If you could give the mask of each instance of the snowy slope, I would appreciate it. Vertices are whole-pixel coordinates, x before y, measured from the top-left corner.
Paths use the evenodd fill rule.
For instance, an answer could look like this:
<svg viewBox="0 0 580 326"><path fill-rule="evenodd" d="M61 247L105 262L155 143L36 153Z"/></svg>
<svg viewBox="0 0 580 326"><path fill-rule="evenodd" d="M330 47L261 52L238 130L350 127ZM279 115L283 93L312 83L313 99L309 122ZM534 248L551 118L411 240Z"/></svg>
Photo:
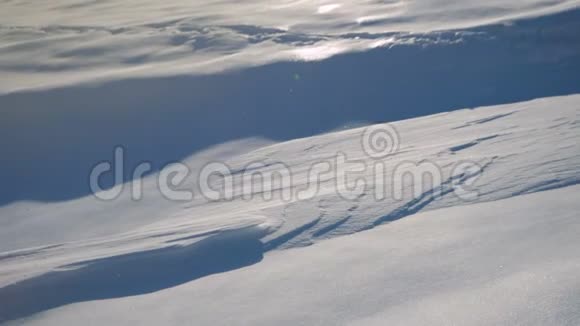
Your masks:
<svg viewBox="0 0 580 326"><path fill-rule="evenodd" d="M0 93L27 89L46 88L88 82L142 77L208 73L284 60L318 60L343 52L358 51L400 42L398 34L409 32L422 33L437 30L461 29L564 11L579 7L579 0L545 1L541 0L445 1L422 0L404 1L299 1L291 0L267 1L257 0L240 2L234 1L157 1L117 0L113 1L65 0L38 2L18 0L0 2Z"/></svg>
<svg viewBox="0 0 580 326"><path fill-rule="evenodd" d="M580 263L577 252L580 227L578 219L580 186L571 187L469 206L449 208L419 214L374 230L330 240L311 247L268 253L260 263L227 273L219 274L149 295L73 304L32 317L24 323L30 325L70 325L81 320L88 325L185 325L519 325L577 325L580 321L577 304L580 291Z"/></svg>
<svg viewBox="0 0 580 326"><path fill-rule="evenodd" d="M401 244L400 248L430 247L432 240L426 234L446 234L466 223L460 216L486 212L448 240L459 246L477 236L491 242L487 233L499 228L480 229L488 217L501 224L503 212L514 219L513 224L533 228L535 233L524 234L522 242L509 230L495 235L502 248L514 247L535 252L533 234L544 239L552 236L549 226L565 234L563 241L573 241L576 226L574 201L580 174L580 95L541 99L528 102L444 113L371 127L393 132L397 144L386 157L373 158L365 149L364 135L370 128L353 129L268 145L256 140L223 145L185 161L195 171L208 162L226 162L233 174L233 198L221 201L209 201L200 194L195 173L179 189L194 189L194 199L186 202L167 201L159 192L154 174L144 181L144 198L137 202L130 198L131 184L125 185L123 194L114 202L104 202L91 196L59 203L19 202L0 207L0 285L1 315L8 319L23 317L80 301L120 298L175 288L178 294L192 286L213 286L205 278L192 283L188 281L219 273L258 263L255 268L261 269L264 252L315 244L311 256L304 250L305 259L295 264L311 264L326 249L317 249L321 240L337 238L338 252L348 253L344 236L386 224L404 228L385 245ZM365 166L366 170L354 175L367 181L361 193L337 193L337 176L331 173L318 180L309 178L312 164L333 161L341 153ZM500 248L487 241L473 252L445 261L446 252L442 247L433 270L424 273L427 261L415 266L408 257L395 275L405 275L414 270L400 286L415 284L422 275L453 273L461 257L476 255L488 256ZM272 199L264 199L262 189L250 189L250 198L244 198L243 172L265 172L279 169L283 163L291 172L292 182L289 187L276 190ZM497 283L490 288L476 288L489 300L507 286L521 286L532 274L518 274L533 256L521 256L516 251L508 257L521 258L510 265L511 274L489 280ZM429 162L438 168L441 178L438 182L427 183L418 194L411 194L419 185L399 177L398 168L405 163L419 164ZM420 212L499 200L507 200L479 207L435 211L406 223L406 218ZM469 288L446 288L446 281L435 278L439 295L467 295ZM464 285L495 275L473 268L463 272ZM408 296L419 298L425 314L434 313L424 286ZM317 191L304 199L293 194L289 201L280 197L284 189L294 194L312 184L318 185ZM548 301L544 318L578 318L569 312L557 313L554 301ZM362 287L349 285L344 290L351 301L368 292L370 283ZM166 323L192 311L189 306L175 316L176 306L156 316ZM120 309L111 318L123 320L122 307L111 301L98 316L109 316L108 309ZM412 308L401 301L397 313L388 317L407 319ZM377 179L370 168L383 162L389 177ZM345 256L347 266L362 264L365 259L355 252ZM280 261L299 255L302 251L283 251L271 255ZM545 256L560 244L554 238L540 249ZM141 304L158 306L156 296L174 292L161 292L152 297L144 296ZM455 166L467 161L478 169L455 173ZM565 187L569 188L519 199L511 197ZM197 298L206 304L220 305L220 296ZM496 317L507 322L513 309L524 309L525 299L523 303ZM235 271L217 278L241 284ZM309 292L308 283L285 283L284 288L299 288ZM390 225L373 233L361 233L362 239L389 232ZM287 308L288 314L296 314L299 292ZM68 318L66 312L77 312L74 306L66 306L55 318ZM572 260L559 270L564 278L577 261ZM275 284L262 287L252 287L251 291L276 291ZM466 187L471 196L464 198L452 186ZM380 265L382 277L389 278L391 265ZM448 308L458 315L462 301L457 301ZM405 247L407 232L417 232L409 245ZM554 286L577 286L572 278ZM376 199L377 189L386 189L386 198ZM368 305L373 313L381 313L377 302ZM318 308L325 299L316 296L311 298ZM540 294L554 290L546 285L536 290ZM244 292L231 298L240 306ZM572 257L573 251L562 251L562 260ZM257 148L248 153L236 151L250 146ZM349 306L338 300L331 309ZM438 221L418 226L427 217ZM394 198L398 187L403 191L403 198ZM81 305L81 309L92 312L93 305ZM455 217L439 224L449 212ZM327 299L332 298L332 292L320 292ZM572 292L561 291L562 301ZM511 213L499 207L513 205ZM219 186L222 180L217 178L212 186ZM264 316L250 313L245 318ZM509 277L514 277L515 283L506 283ZM267 308L265 313L281 315ZM472 318L468 313L456 318ZM221 291L235 291L223 286ZM269 264L264 270L276 269Z"/></svg>
<svg viewBox="0 0 580 326"><path fill-rule="evenodd" d="M71 0L44 1L0 0L0 208L0 323L54 325L83 323L121 325L298 325L580 325L578 275L580 160L580 0L455 1L439 0L340 1L264 0L237 1ZM90 174L108 162L113 168L94 181ZM95 192L95 184L113 188Z"/></svg>
<svg viewBox="0 0 580 326"><path fill-rule="evenodd" d="M519 102L539 98L580 93L580 29L580 9L517 21L511 23L440 32L409 34L397 32L393 35L356 35L362 43L384 37L395 37L393 43L367 51L337 55L321 61L286 61L242 69L216 74L129 79L119 75L119 80L87 85L83 83L43 90L35 89L0 96L0 146L2 153L0 164L0 179L11 187L0 187L0 206L22 201L63 202L91 194L86 183L88 171L98 162L111 157L114 146L121 145L126 149L126 167L132 171L142 161L150 161L155 172L169 162L181 160L217 145L250 137L278 141L307 137L359 123L375 123L399 120L459 109ZM34 81L36 76L45 74L51 87L61 82L68 83L68 70L52 69L47 58L28 58L41 52L24 46L7 65L12 71L31 65L22 78L10 77L10 72L0 73L10 87ZM99 60L114 62L102 51L94 55ZM193 64L203 62L193 53L186 59ZM73 69L81 73L91 73L84 65ZM251 59L260 60L265 56L252 54ZM13 56L0 54L0 61ZM87 75L88 82L96 79ZM237 51L231 58L240 57Z"/></svg>

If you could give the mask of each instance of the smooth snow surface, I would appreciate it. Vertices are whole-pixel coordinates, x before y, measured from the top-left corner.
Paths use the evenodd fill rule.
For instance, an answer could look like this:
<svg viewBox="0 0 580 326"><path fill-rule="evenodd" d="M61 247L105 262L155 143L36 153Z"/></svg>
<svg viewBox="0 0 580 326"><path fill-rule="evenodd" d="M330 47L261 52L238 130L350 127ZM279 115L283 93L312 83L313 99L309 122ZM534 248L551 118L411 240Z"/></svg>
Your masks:
<svg viewBox="0 0 580 326"><path fill-rule="evenodd" d="M363 50L408 41L399 37L406 32L423 33L438 30L461 29L524 18L550 14L575 8L580 4L579 0L457 1L410 0L374 1L310 1L288 0L266 1L185 1L181 0L159 1L122 0L104 1L81 0L33 1L16 0L0 2L0 93L36 88L45 88L99 80L123 79L133 77L208 73L284 60L320 60L343 52Z"/></svg>
<svg viewBox="0 0 580 326"><path fill-rule="evenodd" d="M117 201L103 202L91 196L59 203L20 202L0 207L0 286L0 316L6 320L30 317L32 322L60 324L81 317L91 323L184 323L188 320L256 324L276 321L315 323L378 322L384 319L421 325L432 317L444 325L448 320L472 323L526 321L540 325L551 321L576 324L577 262L575 250L578 246L577 196L580 171L580 95L444 113L392 123L401 138L398 151L380 160L392 171L403 162L432 162L442 169L441 196L433 197L430 187L418 196L396 200L390 192L384 200L375 201L373 188L382 183L390 189L390 178L377 181L368 173L359 174L368 181L364 194L348 200L337 195L333 176L323 179L318 192L308 199L266 200L256 194L250 201L238 196L231 201L209 202L197 193L193 202L179 203L166 201L156 190L155 175L145 178L143 201L130 200L130 183ZM333 158L341 151L368 165L378 162L361 150L361 136L366 127L267 145L257 139L223 145L186 161L194 170L208 160L224 160L234 172L233 192L240 193L242 171L253 161L264 164L258 171L266 172L282 162L291 168L294 180L293 191L310 183L307 172L311 164ZM479 194L467 202L450 191L450 185L457 182L468 186ZM456 177L449 171L461 161L476 162L482 169ZM380 229L351 237L341 237L376 227ZM236 153L236 148L256 147L250 153ZM181 187L194 189L195 177ZM306 246L315 243L312 248L297 250L279 250ZM98 299L112 302L74 304ZM403 183L407 196L413 184ZM504 200L474 207L470 204ZM256 264L243 272L233 270ZM335 237L332 243L317 242ZM518 196L537 192L541 194L523 197ZM414 214L439 209L422 215Z"/></svg>
<svg viewBox="0 0 580 326"><path fill-rule="evenodd" d="M289 325L378 325L578 325L580 318L578 307L580 264L578 257L580 226L578 219L580 186L571 187L470 206L449 208L414 215L406 219L370 231L326 241L311 247L268 253L260 263L232 272L210 276L202 280L149 295L76 304L48 312L26 321L28 325L75 325L79 320L88 325Z"/></svg>

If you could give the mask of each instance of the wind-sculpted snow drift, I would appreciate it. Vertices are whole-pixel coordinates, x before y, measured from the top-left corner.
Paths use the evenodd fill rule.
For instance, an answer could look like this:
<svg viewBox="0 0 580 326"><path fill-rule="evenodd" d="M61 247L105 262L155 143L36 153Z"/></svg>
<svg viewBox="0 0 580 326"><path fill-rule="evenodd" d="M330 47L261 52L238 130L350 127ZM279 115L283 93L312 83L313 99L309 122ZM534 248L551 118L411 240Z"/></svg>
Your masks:
<svg viewBox="0 0 580 326"><path fill-rule="evenodd" d="M55 202L74 199L88 195L87 174L96 163L111 157L114 146L121 145L126 149L126 167L132 170L139 162L150 161L156 171L169 162L180 160L222 143L252 137L281 141L311 136L345 126L398 120L458 109L510 103L544 97L580 93L580 10L574 10L553 15L497 25L445 32L392 35L397 41L385 47L364 52L339 55L318 62L281 62L252 68L202 76L126 79L90 86L76 86L0 96L0 107L4 113L0 123L0 145L4 150L0 166L0 179L12 186L0 189L0 205L26 200ZM52 139L39 147L38 142L48 136ZM64 80L52 73L54 81Z"/></svg>
<svg viewBox="0 0 580 326"><path fill-rule="evenodd" d="M449 208L422 213L378 229L322 242L314 246L270 253L260 263L227 273L218 274L174 288L146 295L73 304L24 320L29 325L59 325L76 324L80 318L90 324L141 325L307 325L491 325L577 325L580 318L577 306L580 283L577 276L580 272L577 252L579 227L578 218L580 186L566 188L474 205Z"/></svg>
<svg viewBox="0 0 580 326"><path fill-rule="evenodd" d="M302 200L294 198L289 202L281 199L264 200L258 193L250 199L235 196L232 200L213 202L199 196L191 202L180 204L169 202L158 193L152 176L144 181L145 197L139 202L131 201L129 184L122 196L111 203L89 197L63 203L19 203L1 208L1 215L12 217L2 220L1 244L7 251L0 258L2 316L6 319L14 319L67 304L96 299L116 298L166 289L209 274L223 272L260 261L264 251L309 245L320 240L359 232L427 210L510 198L514 196L570 186L579 183L580 167L580 96L570 96L537 100L517 104L458 111L392 123L400 138L400 146L396 152L380 160L392 172L402 162L432 162L442 169L442 176L449 176L451 167L462 161L476 162L481 167L470 186L478 195L466 202L445 186L450 181L444 177L438 197L427 188L422 196L396 200L391 194L382 200L375 199L376 179L370 170L359 176L367 181L365 193L351 200L338 196L332 179L323 180L315 196ZM350 158L373 164L378 160L368 156L360 145L364 127L260 147L250 153L234 155L225 161L235 174L253 162L263 162L264 171L281 161L292 169L295 188L309 184L308 171L312 164L332 158L339 152L347 152ZM239 175L234 175L234 190L241 186ZM100 227L112 224L118 226L116 232ZM235 248L236 258L232 260L227 248ZM413 184L404 183L405 192L412 191ZM29 300L35 291L47 294ZM381 180L389 189L394 179ZM182 187L195 189L193 180ZM71 291L57 291L61 286ZM571 227L576 219L568 219ZM127 280L121 284L117 277ZM83 230L77 234L70 230Z"/></svg>
<svg viewBox="0 0 580 326"><path fill-rule="evenodd" d="M35 324L159 325L313 325L450 325L577 325L580 263L576 255L579 246L580 112L580 38L580 2L560 0L478 1L242 1L117 0L105 1L63 0L39 2L15 0L0 2L0 258L0 323ZM108 171L95 184L121 192L112 201L94 188L93 172L105 160L122 175ZM184 182L161 182L170 161L188 171ZM352 184L341 183L345 159L359 167ZM209 162L225 168L226 174L203 178ZM144 175L134 174L143 163L152 167ZM274 175L290 177L287 184L270 179ZM330 168L322 177L312 172L323 166ZM192 194L179 200L166 192ZM207 190L219 193L219 199L207 197Z"/></svg>
<svg viewBox="0 0 580 326"><path fill-rule="evenodd" d="M108 1L62 0L39 3L16 0L0 2L0 92L49 87L101 80L121 79L129 77L208 73L284 60L319 60L339 53L367 49L394 42L392 33L460 29L523 18L550 14L576 8L580 3L576 0L463 1L459 2L424 0L402 1L296 1L292 0L274 1L253 0L240 3L236 1L154 1L120 0Z"/></svg>

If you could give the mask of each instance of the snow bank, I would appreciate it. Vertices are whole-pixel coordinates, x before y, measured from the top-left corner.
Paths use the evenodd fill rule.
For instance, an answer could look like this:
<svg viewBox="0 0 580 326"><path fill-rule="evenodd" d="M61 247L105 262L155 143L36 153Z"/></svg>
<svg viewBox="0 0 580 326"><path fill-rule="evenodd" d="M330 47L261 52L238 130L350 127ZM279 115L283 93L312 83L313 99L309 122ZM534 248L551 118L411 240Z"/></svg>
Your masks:
<svg viewBox="0 0 580 326"><path fill-rule="evenodd" d="M0 165L0 178L11 188L0 188L0 205L21 201L57 202L76 199L88 195L87 176L94 164L112 157L114 147L119 145L126 148L126 169L132 170L143 161L151 162L153 171L157 171L169 162L179 161L220 144L247 138L260 138L271 141L285 141L315 135L344 127L400 120L459 109L511 103L546 97L580 93L580 33L580 9L505 25L484 26L468 30L396 36L397 44L364 52L345 54L314 62L283 62L219 74L121 80L100 85L78 85L42 91L37 90L0 96L0 107L4 113L0 122L0 145L3 149ZM65 81L54 71L47 74L54 81ZM125 183L132 178L127 173ZM17 80L9 79L11 85Z"/></svg>
<svg viewBox="0 0 580 326"><path fill-rule="evenodd" d="M80 319L91 325L113 324L118 325L181 325L185 324L214 325L391 325L491 325L576 325L580 320L578 301L580 264L577 253L580 224L578 220L580 186L566 188L476 205L443 209L419 214L374 230L331 240L310 247L270 253L258 264L226 273L213 275L195 282L147 295L74 304L46 312L23 321L29 325L60 325L75 324Z"/></svg>
<svg viewBox="0 0 580 326"><path fill-rule="evenodd" d="M391 33L426 32L437 30L462 29L493 23L550 14L578 7L578 0L463 1L459 2L423 0L405 1L359 1L355 2L309 1L197 1L152 1L123 0L109 1L60 0L41 3L22 1L7 1L0 3L0 93L35 88L48 88L98 80L115 80L136 77L208 73L284 60L318 60L343 52L364 50L391 43L393 39Z"/></svg>
<svg viewBox="0 0 580 326"><path fill-rule="evenodd" d="M500 106L458 111L391 123L398 132L401 142L397 152L385 158L377 159L368 156L361 147L361 138L366 128L353 129L259 147L252 152L234 154L240 143L230 144L210 156L193 157L188 163L194 169L215 158L229 165L232 172L234 197L225 201L209 201L196 191L193 201L181 202L169 201L159 192L154 174L144 180L144 198L139 201L132 200L130 182L119 198L111 202L104 202L92 196L59 203L21 202L0 208L0 246L3 252L0 267L0 284L5 285L43 274L59 267L109 257L170 247L177 245L188 246L213 235L250 227L259 227L265 232L260 238L265 250L300 247L328 239L359 232L407 217L422 211L503 199L519 195L576 185L580 174L579 109L580 96L567 96ZM397 178L376 179L372 169L356 176L366 181L365 192L347 200L337 192L335 175L318 180L309 178L311 164L333 160L339 152L347 153L350 160L357 160L368 166L382 162L390 173L403 163L431 162L441 174L441 184L428 184L417 197L408 196L417 184L406 182L396 185ZM242 197L244 171L249 163L263 163L253 172L267 172L281 162L291 168L293 180L288 189L293 193L311 184L319 185L318 191L308 198L292 196L290 201L275 196L270 200L263 199L260 188L253 190L249 199ZM466 161L477 164L481 169L458 177L451 173L457 164ZM455 182L465 183L477 196L466 200L448 188ZM181 189L197 189L195 175L181 185ZM397 199L391 190L400 186L406 196ZM375 195L378 188L387 190L385 198L378 200ZM433 189L441 189L438 196L432 196Z"/></svg>

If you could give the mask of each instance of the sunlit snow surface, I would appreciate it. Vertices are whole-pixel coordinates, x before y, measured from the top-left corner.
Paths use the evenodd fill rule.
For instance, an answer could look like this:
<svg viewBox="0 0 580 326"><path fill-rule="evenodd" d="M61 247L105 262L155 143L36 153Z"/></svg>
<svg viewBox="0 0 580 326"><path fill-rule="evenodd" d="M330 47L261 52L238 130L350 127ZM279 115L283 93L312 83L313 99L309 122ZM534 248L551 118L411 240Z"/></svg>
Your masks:
<svg viewBox="0 0 580 326"><path fill-rule="evenodd" d="M425 32L437 30L462 29L497 22L506 22L518 18L543 15L578 7L579 0L459 1L409 0L401 1L195 1L144 1L130 0L98 1L87 0L29 1L14 0L0 2L0 92L60 86L83 82L150 76L208 73L284 60L319 60L342 52L362 50L398 41L388 33Z"/></svg>
<svg viewBox="0 0 580 326"><path fill-rule="evenodd" d="M455 207L422 213L371 231L334 239L306 248L270 253L260 263L227 273L218 274L174 288L148 295L73 304L26 321L31 325L61 325L76 324L81 318L85 324L144 325L329 325L377 326L390 325L577 325L580 320L580 312L577 305L580 288L578 250L580 227L578 220L580 185L470 206Z"/></svg>
<svg viewBox="0 0 580 326"><path fill-rule="evenodd" d="M16 203L0 208L3 226L0 230L0 246L6 250L0 257L2 315L10 319L24 317L77 302L117 298L160 291L206 276L258 263L263 259L263 253L298 247L390 224L395 225L418 212L499 200L537 192L547 194L517 199L518 207L501 210L502 201L494 204L493 225L497 226L501 243L491 242L475 225L487 225L483 216L470 225L469 215L463 221L459 215L449 225L429 220L419 236L412 226L396 236L408 240L411 248L400 247L396 250L414 250L415 245L430 250L432 241L444 241L447 234L461 243L479 243L475 254L490 257L501 252L503 247L543 252L558 247L558 233L566 247L579 245L572 235L578 224L574 205L580 173L580 95L491 107L457 111L392 123L400 135L400 148L393 155L380 159L391 169L402 162L433 161L448 175L453 164L466 160L479 163L482 168L473 187L480 195L467 202L448 192L437 198L422 195L417 198L375 200L372 192L373 178L368 176L369 192L350 201L338 196L331 180L322 184L319 192L311 199L290 201L236 198L232 201L210 202L202 198L183 204L168 201L155 191L155 181L151 176L145 184L147 196L140 202L130 201L129 190L115 202L102 202L92 197L57 203ZM361 150L361 135L365 127L264 146L255 142L226 144L197 158L204 161L213 156L224 160L236 171L255 161L263 161L265 170L275 162L283 162L291 167L298 185L309 184L307 170L313 163L334 157L339 150L348 153L351 159L375 162ZM449 248L441 244L438 263L430 273L425 271L427 260L415 270L410 261L402 262L393 275L381 275L385 278L411 277L404 282L417 282L407 273L413 270L425 282L435 282L432 289L444 297L451 285L449 277L459 277L466 287L459 295L468 295L470 282L476 282L487 305L495 306L491 298L506 286L525 291L523 279L551 276L548 270L525 270L527 260L512 252L509 263L514 264L513 276L502 274L502 263L489 267L501 274L484 273L491 283L488 290L476 270L463 274L457 255L465 248L458 244ZM563 272L551 291L562 298L550 298L545 318L560 318L552 306L571 295L564 284L577 287L576 279ZM424 302L427 315L435 312L431 296L419 294L428 289L413 283L412 295ZM522 230L527 242L511 237L507 227L533 228L538 237L532 238ZM414 307L402 305L388 318L421 318L407 313ZM285 264L259 272L269 274L270 282L287 272ZM534 198L547 201L542 215L525 201ZM292 301L309 291L309 285L287 283L291 287L300 287ZM345 286L344 291L362 290L347 300L363 295L372 284L366 284L364 288ZM511 309L525 309L527 301L518 296ZM224 304L218 297L206 296L197 302ZM235 147L258 146L247 154L235 154ZM464 303L450 292L457 302L448 308L456 314ZM359 264L357 254L351 253L345 267ZM318 258L311 257L299 263L316 268ZM578 261L571 260L568 266L553 266L566 271L576 268ZM442 213L423 215L422 219L445 219ZM549 199L557 187L564 202ZM229 293L237 295L240 304L247 299L233 287ZM507 313L491 317L506 321L513 317ZM551 240L550 247L545 247L543 230ZM389 251L380 255L398 257L402 253ZM264 317L254 311L242 318ZM111 319L124 318L124 312L118 311ZM181 318L193 310L187 309L178 313ZM472 320L470 315L459 315L460 320ZM193 167L197 165L195 155L188 162ZM241 179L235 177L234 188L239 188ZM468 215L479 210L475 207L464 211ZM160 319L173 320L172 312ZM390 237L388 229L381 229L385 237ZM274 291L269 284L263 291ZM442 261L448 251L449 262ZM419 217L412 222L421 226ZM465 226L474 229L465 234ZM512 276L519 281L509 283ZM307 274L315 278L318 272ZM104 311L99 316L110 316ZM55 269L59 271L41 275Z"/></svg>
<svg viewBox="0 0 580 326"><path fill-rule="evenodd" d="M0 323L55 325L71 324L150 325L316 325L578 325L579 278L580 95L558 96L580 93L579 1L556 0L482 1L180 1L176 0L42 1L0 0L0 269ZM409 196L417 185L403 182L404 198L375 199L375 189L396 189L395 178L377 179L370 169L358 176L367 181L363 193L348 199L338 195L334 175L323 179L312 197L265 200L257 189L251 199L243 198L242 176L251 162L263 164L248 170L269 173L281 162L292 171L292 191L314 184L308 173L314 163L333 161L340 152L368 167L380 162L391 172L404 163L430 162L439 168L442 188L431 184L413 197ZM116 144L127 148L127 170L146 160L155 167L144 179L142 200L131 199L132 180L127 178L120 198L103 202L90 194L87 183L90 168L111 155ZM197 175L207 162L225 162L233 173L233 200L209 201L199 194ZM180 189L194 189L194 201L169 201L158 191L157 176L163 164L181 159L192 171ZM373 158L363 151L365 127L346 130L360 123L396 131L400 145L387 157ZM468 174L453 175L453 168L464 161L481 168ZM450 190L455 182L477 194L467 199Z"/></svg>

